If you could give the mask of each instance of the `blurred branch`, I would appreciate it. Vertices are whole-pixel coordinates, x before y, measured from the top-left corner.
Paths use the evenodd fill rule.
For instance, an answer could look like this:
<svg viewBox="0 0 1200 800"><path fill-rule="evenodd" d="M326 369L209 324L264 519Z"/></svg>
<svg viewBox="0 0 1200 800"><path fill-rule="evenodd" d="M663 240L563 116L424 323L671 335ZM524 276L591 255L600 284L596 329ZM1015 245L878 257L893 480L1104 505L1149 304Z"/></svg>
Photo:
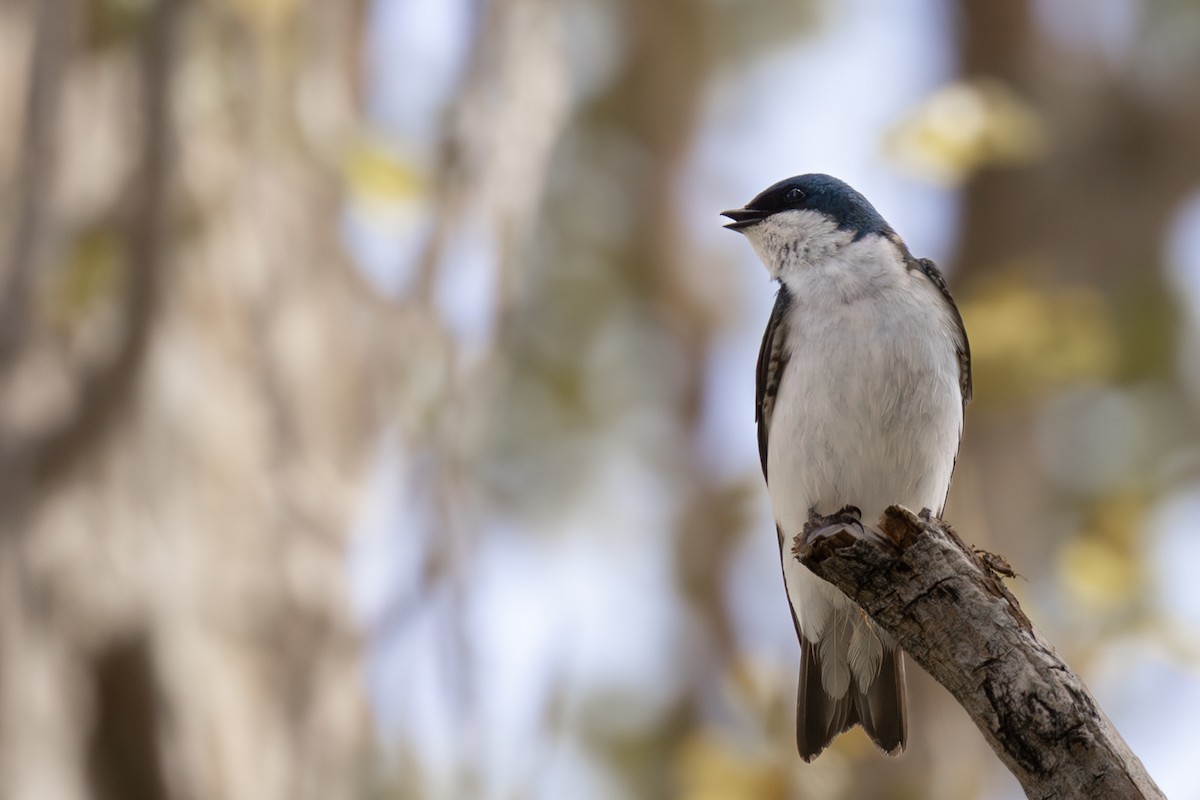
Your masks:
<svg viewBox="0 0 1200 800"><path fill-rule="evenodd" d="M30 301L29 294L45 223L46 208L54 174L54 133L71 23L76 3L72 0L43 0L37 4L36 27L28 84L23 134L15 191L20 198L0 303L0 373L7 369L21 351L28 334Z"/></svg>
<svg viewBox="0 0 1200 800"><path fill-rule="evenodd" d="M187 0L159 0L148 22L141 60L143 137L141 162L134 186L133 216L129 228L129 266L125 279L121 316L126 326L114 355L107 362L87 370L80 380L74 413L60 425L24 444L17 454L18 464L27 467L36 481L52 479L81 452L97 440L126 401L146 352L158 293L166 209L171 123L169 92L179 15Z"/></svg>
<svg viewBox="0 0 1200 800"><path fill-rule="evenodd" d="M798 560L819 576L837 586L898 640L905 651L954 695L1031 798L1162 798L1162 793L1097 704L1079 677L1065 664L1027 618L991 567L945 524L894 505L885 511L879 525L897 549L841 532L799 549Z"/></svg>
<svg viewBox="0 0 1200 800"><path fill-rule="evenodd" d="M448 120L434 179L434 228L417 263L416 299L429 307L440 267L473 202L491 218L500 264L500 313L515 301L517 289L522 283L523 255L541 200L552 151L566 121L569 103L562 9L555 0L491 0L480 5L481 18L471 51L471 59Z"/></svg>
<svg viewBox="0 0 1200 800"><path fill-rule="evenodd" d="M159 755L159 700L151 647L145 638L139 637L129 641L117 643L97 657L92 667L96 702L96 719L89 739L88 768L91 787L97 800L166 800L169 796L163 768Z"/></svg>

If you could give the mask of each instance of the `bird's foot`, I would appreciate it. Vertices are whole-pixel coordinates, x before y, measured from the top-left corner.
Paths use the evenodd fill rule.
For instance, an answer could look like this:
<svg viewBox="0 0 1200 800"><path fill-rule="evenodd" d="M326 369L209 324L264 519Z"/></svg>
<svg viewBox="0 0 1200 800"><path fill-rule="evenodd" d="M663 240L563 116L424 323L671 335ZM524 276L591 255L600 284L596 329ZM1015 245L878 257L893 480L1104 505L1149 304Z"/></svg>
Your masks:
<svg viewBox="0 0 1200 800"><path fill-rule="evenodd" d="M832 514L823 516L817 513L815 507L809 509L809 518L805 529L815 531L822 528L840 526L857 528L861 532L863 528L861 519L862 513L859 507L848 504Z"/></svg>
<svg viewBox="0 0 1200 800"><path fill-rule="evenodd" d="M894 547L888 537L874 526L863 523L861 518L862 512L857 506L847 504L831 515L819 515L814 507L809 510L809 518L802 532L793 539L793 553L797 555L810 550L819 541L829 539L834 548L852 544L856 540L866 539L875 541L880 545Z"/></svg>
<svg viewBox="0 0 1200 800"><path fill-rule="evenodd" d="M858 507L848 504L832 514L826 515L818 514L815 507L809 509L809 518L803 530L795 539L794 550L804 549L820 539L832 537L844 532L853 538L860 538L866 534L861 519L861 511Z"/></svg>

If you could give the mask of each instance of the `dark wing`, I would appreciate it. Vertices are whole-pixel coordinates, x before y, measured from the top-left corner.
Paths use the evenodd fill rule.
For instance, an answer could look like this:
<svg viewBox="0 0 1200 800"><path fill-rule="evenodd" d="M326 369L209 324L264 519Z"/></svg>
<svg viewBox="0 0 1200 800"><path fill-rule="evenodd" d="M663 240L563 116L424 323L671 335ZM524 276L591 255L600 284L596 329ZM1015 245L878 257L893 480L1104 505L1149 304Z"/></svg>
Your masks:
<svg viewBox="0 0 1200 800"><path fill-rule="evenodd" d="M756 377L756 420L760 458L764 479L768 478L767 462L769 431L780 380L789 355L784 349L787 312L792 303L792 296L785 287L781 285L765 331L758 358Z"/></svg>
<svg viewBox="0 0 1200 800"><path fill-rule="evenodd" d="M960 313L949 291L945 280L931 259L911 259L909 267L918 270L938 288L952 312L958 328L956 348L960 369L959 381L964 410L972 395L971 364L969 342ZM939 518L944 510L946 498L943 498L942 508L937 510ZM955 467L957 460L957 452L955 458ZM947 486L947 497L949 490Z"/></svg>
<svg viewBox="0 0 1200 800"><path fill-rule="evenodd" d="M951 310L958 329L957 353L960 366L960 385L964 407L970 401L972 394L971 363L969 342L961 316L947 286L946 281L932 260L923 258L913 260L909 267L919 270L938 288Z"/></svg>

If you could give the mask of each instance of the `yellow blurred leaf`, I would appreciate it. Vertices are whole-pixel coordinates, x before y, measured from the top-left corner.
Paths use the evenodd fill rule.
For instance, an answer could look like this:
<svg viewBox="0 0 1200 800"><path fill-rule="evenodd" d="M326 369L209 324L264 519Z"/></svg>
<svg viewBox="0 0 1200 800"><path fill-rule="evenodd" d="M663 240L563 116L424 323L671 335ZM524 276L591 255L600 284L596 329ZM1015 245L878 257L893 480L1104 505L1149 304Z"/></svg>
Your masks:
<svg viewBox="0 0 1200 800"><path fill-rule="evenodd" d="M1100 294L1089 287L1071 286L1050 289L1034 287L1021 279L1002 279L962 304L961 310L970 339L977 399L1023 401L1084 380L1109 378L1114 372L1119 358L1119 345L1110 314Z"/></svg>
<svg viewBox="0 0 1200 800"><path fill-rule="evenodd" d="M680 800L742 800L749 797L758 800L782 800L786 795L786 776L777 762L763 758L755 758L737 749L735 743L723 741L711 733L699 732L693 734L680 748L676 767Z"/></svg>
<svg viewBox="0 0 1200 800"><path fill-rule="evenodd" d="M1107 495L1099 499L1089 510L1087 529L1094 537L1105 540L1132 555L1142 550L1144 530L1143 522L1151 500L1144 491L1128 490Z"/></svg>
<svg viewBox="0 0 1200 800"><path fill-rule="evenodd" d="M393 203L406 201L423 195L427 188L427 177L420 167L390 151L383 143L369 139L364 139L355 144L347 153L344 164L345 179L351 193L362 200Z"/></svg>
<svg viewBox="0 0 1200 800"><path fill-rule="evenodd" d="M1140 540L1144 528L1142 524L1148 505L1146 496L1142 492L1126 491L1106 496L1095 502L1088 510L1085 524L1079 535L1066 544L1060 554L1059 566L1062 582L1074 599L1094 612L1109 612L1131 605L1141 594L1143 573Z"/></svg>
<svg viewBox="0 0 1200 800"><path fill-rule="evenodd" d="M1035 108L1004 83L986 79L953 83L938 90L914 108L894 125L884 138L884 154L901 169L938 183L950 185L961 183L982 167L1030 163L1046 151L1046 136L1042 119Z"/></svg>
<svg viewBox="0 0 1200 800"><path fill-rule="evenodd" d="M68 254L64 267L50 284L46 299L46 316L56 326L71 327L101 301L112 296L121 277L123 262L123 244L114 229L99 227L79 235Z"/></svg>
<svg viewBox="0 0 1200 800"><path fill-rule="evenodd" d="M1127 603L1138 583L1138 573L1121 549L1108 542L1090 537L1084 537L1067 542L1060 555L1060 569L1062 583L1077 601L1097 611L1110 611Z"/></svg>

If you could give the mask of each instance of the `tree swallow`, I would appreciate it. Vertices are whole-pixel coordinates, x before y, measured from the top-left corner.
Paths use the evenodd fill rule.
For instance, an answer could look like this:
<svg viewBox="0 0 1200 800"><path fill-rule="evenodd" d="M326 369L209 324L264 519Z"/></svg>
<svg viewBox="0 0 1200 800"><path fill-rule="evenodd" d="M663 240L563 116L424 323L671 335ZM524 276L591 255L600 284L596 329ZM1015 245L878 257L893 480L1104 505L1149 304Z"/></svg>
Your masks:
<svg viewBox="0 0 1200 800"><path fill-rule="evenodd" d="M785 179L762 192L743 208L722 212L733 221L725 226L745 235L779 287L757 362L756 416L761 464L777 527L785 586L801 648L796 727L798 751L809 762L855 723L888 755L900 754L908 739L903 658L895 641L836 588L816 577L792 556L792 542L815 516L861 530L859 519L874 520L892 503L942 513L957 458L971 386L969 346L961 316L934 262L916 257L863 195L839 180L819 173Z"/></svg>

